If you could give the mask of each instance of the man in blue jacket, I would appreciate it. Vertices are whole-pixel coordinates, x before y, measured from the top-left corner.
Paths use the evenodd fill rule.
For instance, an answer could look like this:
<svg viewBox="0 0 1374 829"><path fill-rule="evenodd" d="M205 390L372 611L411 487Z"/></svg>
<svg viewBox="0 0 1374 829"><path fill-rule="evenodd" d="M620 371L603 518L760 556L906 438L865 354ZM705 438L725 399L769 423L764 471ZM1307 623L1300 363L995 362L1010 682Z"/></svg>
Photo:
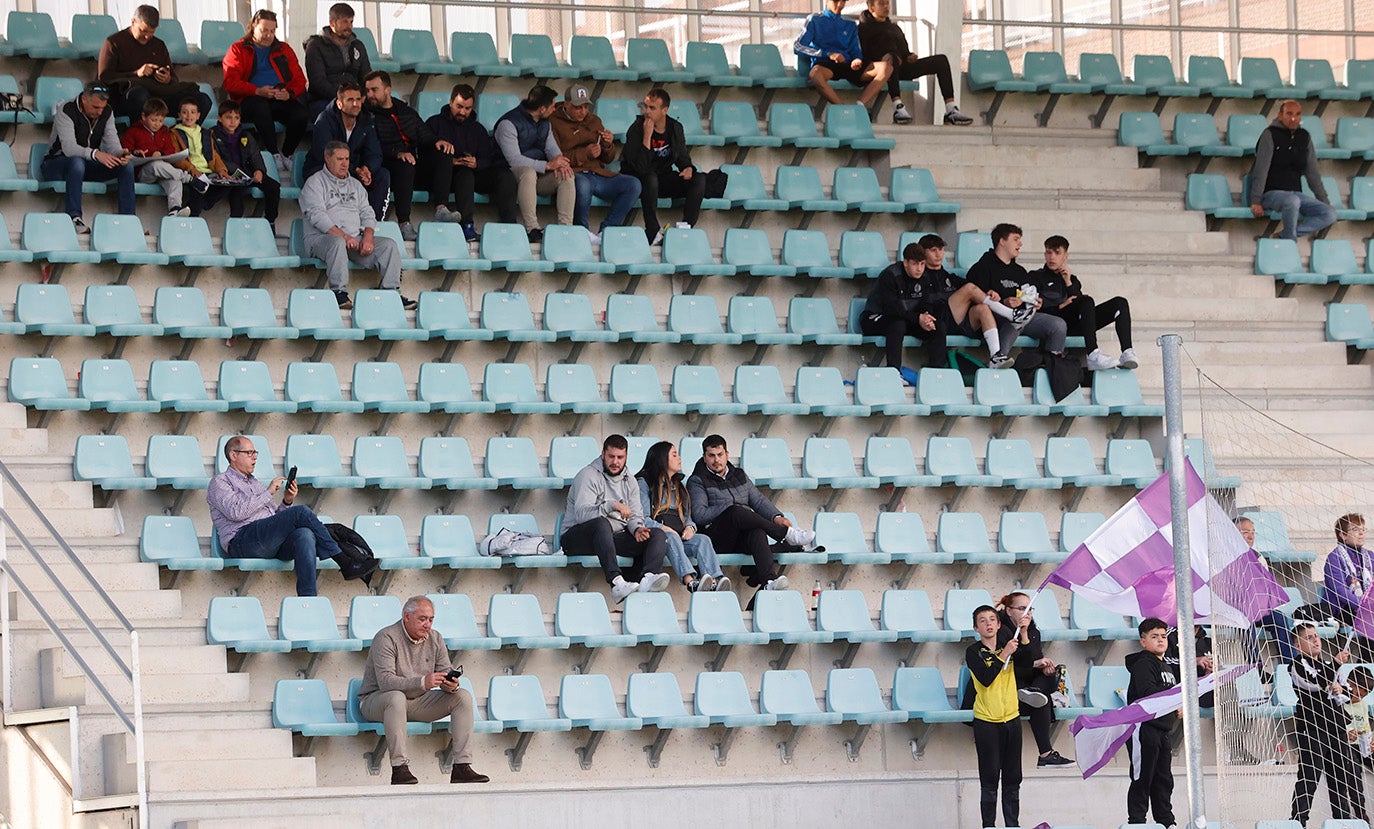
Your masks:
<svg viewBox="0 0 1374 829"><path fill-rule="evenodd" d="M312 134L312 145L305 162L304 178L308 178L325 166L325 148L330 142L337 141L348 145L352 166L350 174L364 185L377 222L383 220L387 205L387 198L391 185L391 175L383 165L381 145L371 113L363 112L363 94L359 85L350 81L344 81L339 85L334 104L323 111L316 120Z"/></svg>
<svg viewBox="0 0 1374 829"><path fill-rule="evenodd" d="M863 88L857 102L867 107L883 89L894 68L886 59L870 63L864 63L856 22L841 16L847 0L825 0L826 9L822 13L810 15L805 21L803 30L794 43L794 53L810 60L809 80L823 98L831 104L842 104L841 100L829 84L831 80L837 78Z"/></svg>

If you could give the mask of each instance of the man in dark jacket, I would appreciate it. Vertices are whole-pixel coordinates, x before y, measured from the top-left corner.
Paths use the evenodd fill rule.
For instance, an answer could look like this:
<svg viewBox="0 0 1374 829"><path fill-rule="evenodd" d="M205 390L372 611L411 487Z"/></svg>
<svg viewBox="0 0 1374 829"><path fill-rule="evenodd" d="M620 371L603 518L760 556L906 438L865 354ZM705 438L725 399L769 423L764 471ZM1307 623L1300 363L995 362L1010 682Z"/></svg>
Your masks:
<svg viewBox="0 0 1374 829"><path fill-rule="evenodd" d="M426 124L439 140L447 142L453 148L450 154L439 153L432 157L432 166L421 173L421 179L429 183L431 201L436 205L436 218L441 221L461 221L467 242L477 241L478 235L475 222L475 192L488 195L502 223L517 223L515 178L491 136L475 116L476 93L467 83L453 86L448 107L427 120ZM450 193L453 193L454 208L448 206Z"/></svg>
<svg viewBox="0 0 1374 829"><path fill-rule="evenodd" d="M542 241L542 230L537 221L537 195L553 193L559 225L572 225L576 200L576 187L570 160L560 148L553 134L549 120L555 109L556 94L548 87L541 84L533 87L522 101L498 120L494 130L494 139L517 181L517 203L521 220L531 242Z"/></svg>
<svg viewBox="0 0 1374 829"><path fill-rule="evenodd" d="M1322 183L1311 135L1301 126L1302 108L1297 100L1287 100L1282 103L1279 115L1260 136L1256 145L1250 185L1249 201L1254 218L1263 218L1267 210L1282 213L1283 223L1280 237L1295 240L1300 236L1322 230L1335 222L1336 214ZM1314 195L1310 196L1301 191L1304 178Z"/></svg>
<svg viewBox="0 0 1374 829"><path fill-rule="evenodd" d="M743 470L731 464L725 439L720 434L711 434L702 441L703 456L697 463L687 483L693 522L709 537L720 553L746 553L754 559L753 567L741 569L750 586L771 590L788 589L788 579L776 572L770 539L797 547L808 547L814 544L815 533L795 526L762 494Z"/></svg>
<svg viewBox="0 0 1374 829"><path fill-rule="evenodd" d="M305 163L304 177L308 178L324 167L325 146L333 141L343 142L349 146L353 174L367 189L369 200L378 221L383 220L386 210L387 195L391 184L391 174L382 163L382 150L372 114L362 110L362 95L360 86L345 80L339 86L334 105L322 112L315 123L312 135L312 145Z"/></svg>
<svg viewBox="0 0 1374 829"><path fill-rule="evenodd" d="M1021 293L1031 285L1027 272L1016 260L1021 247L1022 232L1020 228L1008 223L998 223L991 232L992 247L967 271L967 279L988 295L987 307L996 315L1011 322L1014 330L1039 339L1043 350L1062 355L1064 350L1067 327L1063 319L1035 313L1042 305L1041 299L1023 299ZM1015 333L1001 338L1001 351L990 360L990 367L999 368L1011 362L1007 355L1015 341Z"/></svg>
<svg viewBox="0 0 1374 829"><path fill-rule="evenodd" d="M134 188L136 171L130 163L131 153L123 148L113 124L113 114L109 109L109 91L107 86L98 82L88 82L76 98L63 104L54 115L48 152L41 165L40 176L41 180L65 182L65 208L78 232L87 232L89 228L82 219L82 182L87 181L106 181L117 179L119 213L129 215L135 214Z"/></svg>
<svg viewBox="0 0 1374 829"><path fill-rule="evenodd" d="M353 33L354 10L348 3L337 3L329 8L329 23L319 34L311 36L305 43L305 69L308 82L308 101L312 116L316 116L334 100L341 82L350 81L361 87L364 77L373 70L367 50Z"/></svg>
<svg viewBox="0 0 1374 829"><path fill-rule="evenodd" d="M396 215L403 238L412 242L419 236L411 222L411 209L418 165L424 163L431 165L436 154L442 153L453 156L453 144L438 138L422 119L416 110L403 101L393 97L390 75L383 71L373 71L365 77L366 109L372 116L382 150L382 164L390 174ZM436 219L444 219L436 211Z"/></svg>
<svg viewBox="0 0 1374 829"><path fill-rule="evenodd" d="M867 0L867 9L859 15L858 34L864 61L870 63L888 60L894 68L886 86L894 105L893 122L900 124L909 123L913 118L902 103L900 82L930 75L936 75L940 93L945 103L944 124L966 126L972 123L972 119L960 112L955 102L953 79L949 59L942 53L919 59L909 48L905 34L897 24L890 20L890 0Z"/></svg>
<svg viewBox="0 0 1374 829"><path fill-rule="evenodd" d="M574 175L575 194L574 223L586 229L594 245L600 241L600 234L607 226L621 226L640 194L640 183L634 176L614 172L606 167L617 158L613 134L605 129L599 117L592 113L590 94L586 86L574 82L567 90L564 101L556 106L550 120L554 139L569 161ZM589 215L592 199L597 197L610 202L610 208L595 234L589 230Z"/></svg>
<svg viewBox="0 0 1374 829"><path fill-rule="evenodd" d="M1147 810L1152 812L1154 822L1166 826L1175 825L1171 801L1173 786L1170 734L1175 713L1171 712L1140 725L1129 744L1131 759L1131 780L1127 796L1128 823L1145 824ZM1142 650L1127 656L1125 662L1130 678L1127 690L1127 704L1170 689L1178 683L1176 675L1163 660L1169 641L1168 625L1160 619L1151 617L1143 620L1138 628Z"/></svg>
<svg viewBox="0 0 1374 829"><path fill-rule="evenodd" d="M1116 368L1134 369L1138 367L1138 360L1132 346L1132 333L1129 300L1118 295L1098 304L1092 296L1084 294L1080 280L1071 270L1068 263L1069 241L1061 235L1052 235L1045 240L1045 266L1027 275L1036 286L1043 305L1040 312L1064 319L1069 333L1084 337L1087 351L1087 367L1092 371ZM1119 358L1111 357L1099 349L1096 331L1113 323L1123 352Z"/></svg>
<svg viewBox="0 0 1374 829"><path fill-rule="evenodd" d="M683 220L675 226L688 229L697 223L705 193L706 177L698 173L692 161L681 123L668 115L671 100L669 92L657 86L645 95L642 113L627 130L621 165L622 172L635 176L641 183L641 208L643 212L646 234L655 246L663 240L657 213L657 202L660 197L685 199Z"/></svg>
<svg viewBox="0 0 1374 829"><path fill-rule="evenodd" d="M1291 819L1306 827L1319 780L1324 773L1333 819L1366 819L1362 788L1363 778L1346 733L1346 721L1342 707L1349 699L1338 679L1338 667L1349 661L1350 653L1344 650L1337 653L1333 660L1323 655L1321 638L1313 624L1304 622L1297 625L1292 633L1300 656L1291 664L1290 673L1297 698L1295 740L1298 751L1299 765L1291 807Z"/></svg>
<svg viewBox="0 0 1374 829"><path fill-rule="evenodd" d="M175 113L181 101L189 98L197 101L203 121L213 102L195 83L179 81L165 43L154 34L160 23L160 13L155 6L140 5L135 10L129 27L107 37L102 45L97 64L97 79L105 83L113 96L115 114L128 117L136 124L142 114L142 109L149 97L160 97Z"/></svg>

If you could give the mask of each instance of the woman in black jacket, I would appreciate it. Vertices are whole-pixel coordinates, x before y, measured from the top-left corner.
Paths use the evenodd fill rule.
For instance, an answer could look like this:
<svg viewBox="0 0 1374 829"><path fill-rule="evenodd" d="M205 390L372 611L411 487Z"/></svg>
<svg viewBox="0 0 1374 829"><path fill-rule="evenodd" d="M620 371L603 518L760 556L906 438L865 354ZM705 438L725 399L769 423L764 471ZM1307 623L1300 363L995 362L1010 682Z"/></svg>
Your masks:
<svg viewBox="0 0 1374 829"><path fill-rule="evenodd" d="M1050 659L1044 656L1040 633L1032 617L1030 607L1031 597L1022 592L1012 592L1002 597L997 605L1001 625L998 632L998 646L1014 637L1018 639L1019 647L1012 659L1022 714L1029 717L1032 732L1037 744L1038 757L1037 766L1041 768L1073 765L1074 761L1061 755L1053 749L1050 734L1050 726L1053 716L1051 696L1060 690L1059 667Z"/></svg>

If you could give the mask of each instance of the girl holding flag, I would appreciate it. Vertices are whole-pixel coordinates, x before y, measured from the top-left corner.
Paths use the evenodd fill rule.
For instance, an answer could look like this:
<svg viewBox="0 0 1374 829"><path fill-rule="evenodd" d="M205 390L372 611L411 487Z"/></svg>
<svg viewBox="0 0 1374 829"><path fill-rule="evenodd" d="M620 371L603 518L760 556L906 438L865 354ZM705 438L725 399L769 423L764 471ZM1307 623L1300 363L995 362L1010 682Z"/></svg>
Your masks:
<svg viewBox="0 0 1374 829"><path fill-rule="evenodd" d="M980 804L983 827L995 827L999 779L1002 787L1002 809L1006 827L1019 826L1019 788L1022 779L1020 709L1015 677L1011 661L1020 644L1015 636L999 644L998 634L1000 624L997 611L992 606L982 605L973 611L973 626L980 640L967 647L966 662L975 691L973 728L981 791Z"/></svg>
<svg viewBox="0 0 1374 829"><path fill-rule="evenodd" d="M1032 618L1031 595L1018 591L1003 596L998 603L1000 627L997 636L999 646L1012 639L1018 640L1018 649L1012 661L1021 714L1029 717L1031 729L1037 745L1039 768L1070 766L1075 762L1062 756L1052 747L1050 728L1053 715L1052 695L1060 689L1059 667L1044 655L1040 632Z"/></svg>

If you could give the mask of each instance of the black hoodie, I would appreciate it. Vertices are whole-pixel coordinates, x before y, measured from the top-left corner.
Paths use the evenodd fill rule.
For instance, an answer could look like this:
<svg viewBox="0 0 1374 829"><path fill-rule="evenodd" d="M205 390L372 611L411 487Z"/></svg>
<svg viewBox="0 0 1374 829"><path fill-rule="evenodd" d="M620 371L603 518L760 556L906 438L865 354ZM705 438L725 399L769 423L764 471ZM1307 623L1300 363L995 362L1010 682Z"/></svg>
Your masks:
<svg viewBox="0 0 1374 829"><path fill-rule="evenodd" d="M1126 700L1128 704L1174 687L1178 681L1173 670L1158 656L1143 649L1127 656L1124 661L1130 676ZM1144 725L1165 731L1171 731L1175 714L1171 712L1146 722Z"/></svg>
<svg viewBox="0 0 1374 829"><path fill-rule="evenodd" d="M863 59L867 62L877 61L889 54L894 54L899 60L905 60L911 53L905 34L891 18L885 21L879 21L869 11L865 10L860 14L858 25L858 33Z"/></svg>

